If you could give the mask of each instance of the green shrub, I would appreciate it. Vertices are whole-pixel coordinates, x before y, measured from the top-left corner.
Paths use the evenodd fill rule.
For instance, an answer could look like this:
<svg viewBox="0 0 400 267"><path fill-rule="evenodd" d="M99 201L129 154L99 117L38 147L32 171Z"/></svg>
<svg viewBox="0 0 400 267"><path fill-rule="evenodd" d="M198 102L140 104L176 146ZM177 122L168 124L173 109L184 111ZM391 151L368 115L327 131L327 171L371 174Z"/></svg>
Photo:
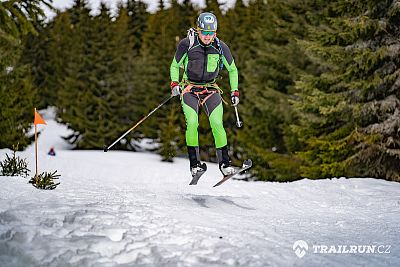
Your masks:
<svg viewBox="0 0 400 267"><path fill-rule="evenodd" d="M52 173L48 172L50 173L45 172L40 174L36 177L35 176L31 178L32 179L28 182L30 183L35 187L39 189L50 190L52 190L56 188L60 183L56 183L53 181L59 179L60 175L56 174L57 170Z"/></svg>
<svg viewBox="0 0 400 267"><path fill-rule="evenodd" d="M16 152L17 148L13 146L13 155L10 157L7 153L6 155L6 159L3 160L5 161L0 162L1 171L1 175L6 176L22 176L27 177L30 170L28 169L26 159L21 159L20 157L16 156Z"/></svg>

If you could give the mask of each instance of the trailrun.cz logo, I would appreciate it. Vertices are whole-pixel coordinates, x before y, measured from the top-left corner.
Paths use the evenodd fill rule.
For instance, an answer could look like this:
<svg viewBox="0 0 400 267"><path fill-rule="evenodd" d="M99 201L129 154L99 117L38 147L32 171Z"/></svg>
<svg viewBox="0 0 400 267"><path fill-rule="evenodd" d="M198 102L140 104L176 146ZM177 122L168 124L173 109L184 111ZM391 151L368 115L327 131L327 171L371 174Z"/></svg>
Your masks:
<svg viewBox="0 0 400 267"><path fill-rule="evenodd" d="M322 245L318 244L312 246L312 250L309 252L316 254L390 254L391 245ZM296 255L301 259L306 254L309 248L308 244L302 240L296 240L293 245L293 249Z"/></svg>
<svg viewBox="0 0 400 267"><path fill-rule="evenodd" d="M306 253L308 249L308 245L305 241L301 240L298 240L294 243L293 248L293 249L296 255L300 258L302 258Z"/></svg>

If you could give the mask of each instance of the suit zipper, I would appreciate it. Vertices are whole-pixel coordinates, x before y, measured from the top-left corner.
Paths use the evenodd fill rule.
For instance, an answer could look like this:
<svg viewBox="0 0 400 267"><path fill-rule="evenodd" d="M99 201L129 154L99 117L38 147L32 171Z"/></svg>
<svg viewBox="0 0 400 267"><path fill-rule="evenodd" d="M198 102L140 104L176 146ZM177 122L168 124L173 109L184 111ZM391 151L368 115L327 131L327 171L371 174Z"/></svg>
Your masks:
<svg viewBox="0 0 400 267"><path fill-rule="evenodd" d="M206 62L207 58L206 51L206 46L203 46L204 53L204 57L203 70L201 82L204 82L204 78L206 67Z"/></svg>

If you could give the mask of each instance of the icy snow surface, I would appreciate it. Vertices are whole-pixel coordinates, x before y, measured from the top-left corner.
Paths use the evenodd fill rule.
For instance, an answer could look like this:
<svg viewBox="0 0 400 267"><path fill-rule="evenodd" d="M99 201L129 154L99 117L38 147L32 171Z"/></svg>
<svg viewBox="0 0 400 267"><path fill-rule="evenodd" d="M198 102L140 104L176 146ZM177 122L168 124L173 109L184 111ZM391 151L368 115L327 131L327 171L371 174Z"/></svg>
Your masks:
<svg viewBox="0 0 400 267"><path fill-rule="evenodd" d="M39 125L39 172L58 170L61 184L53 191L39 190L27 183L28 179L19 177L0 177L2 184L0 188L0 266L240 266L400 266L400 210L399 183L373 179L362 179L302 180L290 183L247 182L230 180L218 188L211 188L221 177L215 164L208 163L209 169L196 186L189 186L190 176L187 159L175 159L174 163L161 162L159 156L155 154L111 151L72 151L61 137L67 135L66 127L55 122L51 112L47 111L42 115L49 125ZM313 245L337 246L342 245L383 245L390 253L363 253L329 254L313 253ZM16 155L28 159L31 171L35 170L34 144ZM301 259L294 252L293 245L296 240L304 240L309 248ZM53 145L57 154L54 158L46 154ZM4 159L9 150L3 149L0 153L0 160Z"/></svg>

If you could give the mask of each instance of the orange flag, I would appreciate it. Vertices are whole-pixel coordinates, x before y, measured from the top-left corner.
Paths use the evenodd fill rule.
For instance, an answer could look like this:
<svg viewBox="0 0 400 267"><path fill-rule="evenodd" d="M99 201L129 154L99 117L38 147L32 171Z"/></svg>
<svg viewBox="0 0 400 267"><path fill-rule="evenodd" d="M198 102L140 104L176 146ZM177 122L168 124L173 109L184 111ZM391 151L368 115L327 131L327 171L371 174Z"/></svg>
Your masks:
<svg viewBox="0 0 400 267"><path fill-rule="evenodd" d="M38 114L36 110L35 109L34 120L34 125L41 124L46 124L46 123L42 117Z"/></svg>

